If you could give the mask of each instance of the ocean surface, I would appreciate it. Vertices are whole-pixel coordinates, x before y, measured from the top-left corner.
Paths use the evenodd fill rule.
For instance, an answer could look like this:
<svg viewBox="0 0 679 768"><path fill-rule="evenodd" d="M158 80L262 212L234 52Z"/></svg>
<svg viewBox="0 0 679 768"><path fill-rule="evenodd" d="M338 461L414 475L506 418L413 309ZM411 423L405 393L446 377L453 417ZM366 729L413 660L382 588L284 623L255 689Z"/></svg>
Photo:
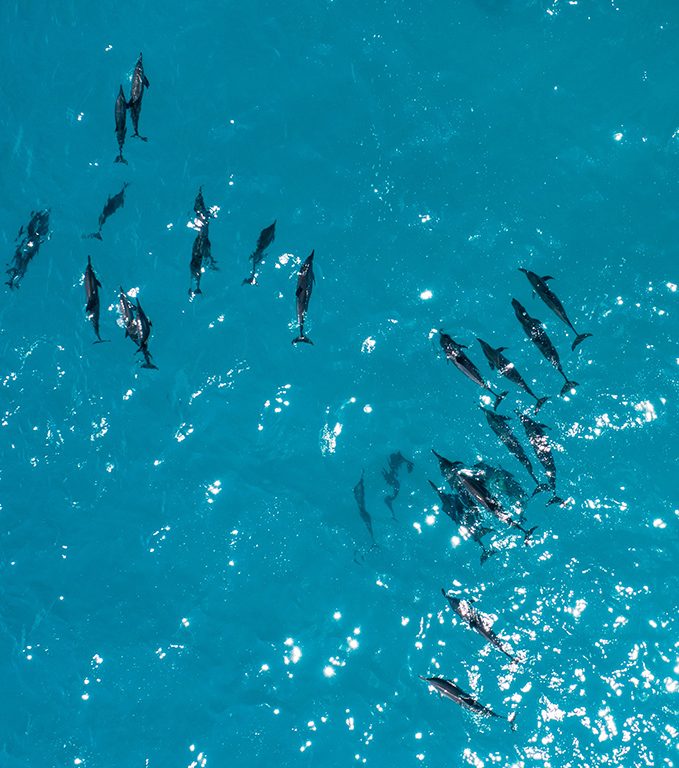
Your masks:
<svg viewBox="0 0 679 768"><path fill-rule="evenodd" d="M677 432L679 180L679 7L676 3L489 0L368 3L348 0L279 3L7 0L1 4L0 243L8 263L32 210L50 208L50 233L16 291L3 287L0 316L0 768L483 767L676 766L679 762L679 680ZM530 497L534 483L491 431L480 408L487 394L445 360L436 332L451 333L493 385L511 391L500 407L541 476L545 476L513 411L533 406L529 396L489 369L475 338L502 346L537 394L553 396L538 416L550 429L562 507L537 494L525 507L526 525L539 527L529 542L486 514L494 555L481 565L479 547L446 517L428 481L445 486L431 449L469 466L480 460L509 469ZM126 134L125 165L116 163L113 105L121 82L126 93L140 50L149 82L139 123L147 144ZM188 297L194 199L200 185L216 215L209 232L219 269L203 274L203 296ZM117 322L118 286L138 297L153 323L150 347L157 370L146 370ZM559 399L563 379L525 336L511 309L512 296L544 323L577 390ZM513 663L459 621L440 589L475 602L521 662ZM299 265L314 248L316 277L306 328L315 345L296 345L295 289ZM519 266L547 275L579 332L594 334L571 352L572 333L532 291ZM431 690L418 676L447 678L514 723L475 716ZM85 316L83 274L89 254L101 285L101 345ZM276 219L276 235L255 286L242 285L259 232ZM389 512L383 470L398 450L414 464ZM102 241L88 239L105 202L128 181L125 205L104 224ZM362 472L375 545L353 497Z"/></svg>

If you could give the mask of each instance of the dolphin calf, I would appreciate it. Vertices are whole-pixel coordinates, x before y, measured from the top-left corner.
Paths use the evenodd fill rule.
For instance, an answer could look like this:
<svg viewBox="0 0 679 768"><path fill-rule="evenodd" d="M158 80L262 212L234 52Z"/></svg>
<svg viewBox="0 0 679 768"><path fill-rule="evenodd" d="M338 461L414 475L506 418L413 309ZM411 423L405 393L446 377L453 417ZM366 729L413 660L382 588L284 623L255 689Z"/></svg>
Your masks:
<svg viewBox="0 0 679 768"><path fill-rule="evenodd" d="M109 195L100 215L98 221L98 231L87 235L83 235L84 238L103 240L101 233L103 226L109 217L113 215L118 210L124 206L125 192L130 183L125 182L121 190L113 196Z"/></svg>
<svg viewBox="0 0 679 768"><path fill-rule="evenodd" d="M551 398L548 397L538 398L533 392L511 361L502 354L507 349L504 347L494 348L482 339L477 338L492 370L494 370L523 389L531 397L536 400L535 410L536 414L542 406Z"/></svg>
<svg viewBox="0 0 679 768"><path fill-rule="evenodd" d="M138 126L139 118L141 113L142 101L145 88L149 88L150 84L144 72L142 52L140 53L133 73L131 86L130 97L127 103L134 130L133 137L138 137L143 141L147 141L147 137L141 136L138 131Z"/></svg>
<svg viewBox="0 0 679 768"><path fill-rule="evenodd" d="M120 85L119 92L116 99L114 112L115 120L115 133L117 138L119 149L119 153L113 162L127 164L127 160L125 160L122 153L126 135L126 125L127 103L124 94L122 85Z"/></svg>
<svg viewBox="0 0 679 768"><path fill-rule="evenodd" d="M374 544L375 540L371 516L367 511L365 503L365 495L364 470L363 470L359 481L353 489L354 497L358 506L359 514L369 533Z"/></svg>
<svg viewBox="0 0 679 768"><path fill-rule="evenodd" d="M530 316L525 309L516 299L512 299L512 304L516 316L523 328L527 336L537 347L543 355L559 373L563 376L565 383L561 390L560 395L563 396L578 386L577 382L569 380L564 372L556 349L549 338L542 324L539 320Z"/></svg>
<svg viewBox="0 0 679 768"><path fill-rule="evenodd" d="M512 730L516 729L513 717L501 715L495 712L490 708L481 704L472 696L461 689L454 683L442 677L436 677L426 678L420 675L420 679L424 681L438 692L442 696L450 699L475 714L501 719L507 720Z"/></svg>
<svg viewBox="0 0 679 768"><path fill-rule="evenodd" d="M100 308L99 289L101 285L93 269L91 262L91 258L88 254L88 261L84 276L84 281L86 296L86 309L87 317L91 322L97 339L94 343L102 343L109 340L102 339L100 335L99 325L100 319Z"/></svg>
<svg viewBox="0 0 679 768"><path fill-rule="evenodd" d="M315 279L313 268L314 253L313 249L308 258L303 262L298 273L298 278L296 290L296 305L297 319L299 327L299 335L291 341L293 345L302 342L312 344L314 343L304 334L304 325Z"/></svg>
<svg viewBox="0 0 679 768"><path fill-rule="evenodd" d="M388 467L382 470L383 477L392 490L391 494L385 495L384 500L391 512L395 520L393 507L393 503L399 495L400 489L399 470L404 464L409 474L413 469L413 463L404 457L400 452L390 454L388 461Z"/></svg>
<svg viewBox="0 0 679 768"><path fill-rule="evenodd" d="M556 468L551 447L547 436L545 432L549 427L533 420L525 414L516 410L517 415L522 423L528 439L531 444L538 459L544 468L548 479L548 488L554 494L547 504L551 504L558 503L563 505L564 501L556 495Z"/></svg>
<svg viewBox="0 0 679 768"><path fill-rule="evenodd" d="M6 273L10 276L6 284L11 290L18 288L25 274L29 264L38 253L42 244L49 238L49 227L50 209L39 211L32 211L30 220L25 228L21 226L17 235L17 244L13 259L13 264L9 264Z"/></svg>
<svg viewBox="0 0 679 768"><path fill-rule="evenodd" d="M485 381L479 371L469 358L463 351L467 347L456 342L447 334L439 330L439 340L442 348L448 361L452 362L458 370L479 386L489 392L494 398L494 406L495 410L507 394L507 391L498 393L493 390L491 385Z"/></svg>
<svg viewBox="0 0 679 768"><path fill-rule="evenodd" d="M572 344L572 350L575 350L576 346L586 339L593 335L590 333L578 334L575 328L569 318L561 302L546 283L554 278L550 276L545 276L541 277L535 273L524 268L518 269L525 274L532 286L534 290L543 301L576 335L576 337Z"/></svg>
<svg viewBox="0 0 679 768"><path fill-rule="evenodd" d="M507 651L498 636L491 628L487 627L480 613L472 605L473 600L462 600L452 595L442 588L441 591L455 613L473 629L483 636L490 643L499 650L511 660L518 663L518 658Z"/></svg>
<svg viewBox="0 0 679 768"><path fill-rule="evenodd" d="M252 270L250 276L243 280L241 284L246 284L255 285L258 273L257 269L264 259L266 250L275 239L276 219L272 224L265 228L261 231L257 241L256 248L249 258L252 262Z"/></svg>
<svg viewBox="0 0 679 768"><path fill-rule="evenodd" d="M485 407L481 408L491 429L509 451L526 470L538 487L542 489L540 482L536 477L531 463L523 448L509 426L510 418L497 413Z"/></svg>

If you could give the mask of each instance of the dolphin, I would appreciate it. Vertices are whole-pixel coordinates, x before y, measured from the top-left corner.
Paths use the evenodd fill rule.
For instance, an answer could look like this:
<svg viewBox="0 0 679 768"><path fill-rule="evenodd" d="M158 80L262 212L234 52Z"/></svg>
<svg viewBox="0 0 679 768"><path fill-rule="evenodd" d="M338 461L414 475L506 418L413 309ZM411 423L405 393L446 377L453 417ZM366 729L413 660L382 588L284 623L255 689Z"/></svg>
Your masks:
<svg viewBox="0 0 679 768"><path fill-rule="evenodd" d="M130 301L122 287L120 287L119 298L119 309L123 326L125 329L125 336L130 338L138 347L137 353L141 352L145 358L145 362L142 366L143 368L158 369L151 361L151 355L148 349L148 343L151 331L152 324L142 308L137 297L136 306Z"/></svg>
<svg viewBox="0 0 679 768"><path fill-rule="evenodd" d="M365 503L364 469L362 471L361 478L354 488L353 490L354 496L358 506L360 516L364 523L372 539L373 543L375 543L372 521L371 517L367 511Z"/></svg>
<svg viewBox="0 0 679 768"><path fill-rule="evenodd" d="M104 224L111 215L124 206L125 192L130 183L125 182L121 190L113 196L109 195L100 215L98 221L98 232L82 236L85 238L102 240L101 230Z"/></svg>
<svg viewBox="0 0 679 768"><path fill-rule="evenodd" d="M275 239L276 219L273 223L262 230L258 238L255 250L249 258L252 262L252 270L250 276L243 280L242 284L256 285L257 269L264 259L266 250Z"/></svg>
<svg viewBox="0 0 679 768"><path fill-rule="evenodd" d="M391 511L393 517L395 518L393 507L393 503L396 499L400 491L400 481L398 475L399 469L404 464L409 474L413 469L413 463L404 457L400 452L390 454L388 461L389 464L387 469L382 470L383 477L392 490L392 494L384 496L385 503Z"/></svg>
<svg viewBox="0 0 679 768"><path fill-rule="evenodd" d="M524 268L518 269L525 274L532 286L534 290L547 306L577 335L572 344L572 351L583 341L593 335L590 333L578 334L572 323L568 317L564 308L561 302L547 284L548 280L555 279L549 275L541 277L535 273Z"/></svg>
<svg viewBox="0 0 679 768"><path fill-rule="evenodd" d="M99 329L100 313L100 308L99 289L101 285L93 269L91 262L91 258L88 254L88 261L84 276L84 281L86 296L86 311L88 319L91 321L97 339L93 344L102 343L108 341L101 338Z"/></svg>
<svg viewBox="0 0 679 768"><path fill-rule="evenodd" d="M555 503L564 504L564 500L556 495L556 468L550 443L545 431L549 429L548 426L535 421L520 411L515 411L521 422L538 459L543 466L548 479L548 488L554 494L547 504L553 504Z"/></svg>
<svg viewBox="0 0 679 768"><path fill-rule="evenodd" d="M134 130L133 137L138 137L143 141L147 141L147 137L141 136L138 131L138 124L141 111L144 89L151 86L144 72L142 52L140 53L133 73L130 96L127 105L129 109Z"/></svg>
<svg viewBox="0 0 679 768"><path fill-rule="evenodd" d="M207 207L205 203L201 186L199 189L194 202L194 211L199 221L203 224L208 222L212 215Z"/></svg>
<svg viewBox="0 0 679 768"><path fill-rule="evenodd" d="M313 249L308 258L303 262L298 273L298 278L296 290L296 305L297 319L299 327L299 335L291 341L293 345L301 342L312 344L314 343L304 334L304 325L315 279L313 268L314 251Z"/></svg>
<svg viewBox="0 0 679 768"><path fill-rule="evenodd" d="M513 731L517 728L512 715L508 716L501 715L495 712L490 708L481 704L472 696L461 689L454 683L442 677L436 677L426 678L420 675L420 679L426 682L445 698L448 698L475 714L501 719L506 719Z"/></svg>
<svg viewBox="0 0 679 768"><path fill-rule="evenodd" d="M492 370L496 370L500 374L519 386L530 396L536 400L535 410L536 414L542 406L551 398L548 397L538 398L533 392L516 368L515 365L502 354L506 349L506 347L493 348L490 344L479 338L477 338Z"/></svg>
<svg viewBox="0 0 679 768"><path fill-rule="evenodd" d="M209 222L207 220L199 230L192 247L192 254L190 264L190 271L192 279L195 280L196 288L189 287L189 296L203 293L200 286L202 274L207 266L212 270L217 270L216 261L212 255L211 246L211 242L209 238Z"/></svg>
<svg viewBox="0 0 679 768"><path fill-rule="evenodd" d="M38 253L42 244L49 238L49 228L50 208L39 211L32 211L30 220L26 227L20 227L17 237L17 244L13 259L13 264L9 264L6 273L10 276L6 284L11 290L18 288L25 274L29 264Z"/></svg>
<svg viewBox="0 0 679 768"><path fill-rule="evenodd" d="M512 303L516 316L523 328L527 336L537 347L543 355L563 377L565 381L565 385L561 389L560 395L563 396L573 389L578 386L577 382L569 380L564 372L556 349L549 338L542 324L536 318L532 318L521 304L516 299L512 299Z"/></svg>
<svg viewBox="0 0 679 768"><path fill-rule="evenodd" d="M137 315L136 320L139 331L139 348L138 352L142 352L146 362L142 366L143 368L158 369L151 361L151 355L148 349L148 343L151 331L152 324L140 305L139 299L137 297L136 304Z"/></svg>
<svg viewBox="0 0 679 768"><path fill-rule="evenodd" d="M492 629L487 627L480 613L472 605L473 600L462 600L449 594L443 587L441 591L455 613L473 629L483 636L490 643L499 650L511 660L518 663L519 659L507 651L498 636Z"/></svg>
<svg viewBox="0 0 679 768"><path fill-rule="evenodd" d="M127 103L124 94L122 85L120 85L119 92L116 99L114 112L115 120L115 127L114 131L116 135L119 147L119 153L113 162L127 164L127 160L125 160L122 153L126 135L126 123Z"/></svg>
<svg viewBox="0 0 679 768"><path fill-rule="evenodd" d="M481 407L489 425L492 430L509 451L526 470L538 487L542 490L540 482L535 475L532 465L522 446L512 431L508 424L511 421L509 417L498 414L487 408Z"/></svg>
<svg viewBox="0 0 679 768"><path fill-rule="evenodd" d="M479 371L469 358L462 350L468 348L464 345L458 344L447 334L439 330L439 340L442 348L448 361L452 362L462 373L479 386L491 393L494 398L494 406L495 410L507 394L507 391L498 393L493 390L491 385L483 379Z"/></svg>

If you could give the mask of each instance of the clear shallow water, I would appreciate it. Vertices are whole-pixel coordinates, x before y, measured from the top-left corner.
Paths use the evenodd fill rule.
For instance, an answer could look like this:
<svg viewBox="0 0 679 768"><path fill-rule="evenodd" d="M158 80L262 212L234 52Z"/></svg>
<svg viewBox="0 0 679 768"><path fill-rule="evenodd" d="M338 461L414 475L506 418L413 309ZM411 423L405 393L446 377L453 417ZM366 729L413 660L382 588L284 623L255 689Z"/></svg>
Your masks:
<svg viewBox="0 0 679 768"><path fill-rule="evenodd" d="M670 7L485 2L470 4L185 4L120 3L99 8L75 2L47 11L42 3L4 5L1 235L8 261L16 231L34 207L52 207L52 237L29 268L20 290L3 296L0 329L2 420L0 595L0 763L4 766L426 765L670 766L677 761L676 291L676 180L679 169L675 88L677 10ZM505 346L540 394L558 392L561 379L524 339L508 302L514 295L545 322L579 388L571 399L547 404L540 415L553 428L560 492L572 500L565 510L534 499L526 517L539 527L534 547L504 535L508 548L481 567L474 542L457 542L426 481L439 478L431 447L468 463L481 456L528 478L489 431L476 405L479 391L445 363L428 334L440 326L471 345L476 335ZM139 124L150 143L126 142L129 167L116 166L112 111L118 84L127 82L141 48L150 82ZM516 670L452 619L439 590L458 582L527 658ZM220 212L209 233L222 271L205 275L202 300L187 301L191 205L198 185ZM141 371L113 311L118 284L137 288L154 325L152 349L159 372ZM449 676L501 713L515 710L519 730L473 718L427 691L418 674ZM595 333L573 355L565 329L531 293L518 265L550 273L578 328ZM310 310L311 348L292 348L295 269L315 247L318 279ZM103 286L102 334L113 342L93 348L80 281L89 252ZM259 230L276 218L279 228L258 288L240 287ZM390 519L381 470L396 449L414 461ZM103 243L87 241L105 199L130 180L125 207L105 225ZM378 548L373 551L351 492L363 469Z"/></svg>

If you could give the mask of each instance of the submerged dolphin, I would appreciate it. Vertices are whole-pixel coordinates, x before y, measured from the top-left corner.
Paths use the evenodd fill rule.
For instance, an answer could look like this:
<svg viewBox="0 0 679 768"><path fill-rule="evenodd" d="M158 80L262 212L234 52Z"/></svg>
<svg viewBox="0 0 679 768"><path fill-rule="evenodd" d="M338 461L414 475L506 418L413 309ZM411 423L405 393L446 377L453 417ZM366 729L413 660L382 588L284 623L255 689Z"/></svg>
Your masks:
<svg viewBox="0 0 679 768"><path fill-rule="evenodd" d="M479 371L469 358L462 350L466 349L467 347L456 342L447 334L439 330L439 340L442 348L448 361L452 362L462 373L479 386L491 393L494 398L494 406L495 410L507 394L507 391L498 393L494 391L491 385L485 381Z"/></svg>
<svg viewBox="0 0 679 768"><path fill-rule="evenodd" d="M109 217L113 215L118 210L124 206L125 196L125 191L129 184L128 182L125 182L121 190L113 196L109 195L100 215L98 221L98 231L82 237L103 240L101 233L103 226Z"/></svg>
<svg viewBox="0 0 679 768"><path fill-rule="evenodd" d="M120 85L119 92L116 99L114 112L115 120L115 132L119 147L119 153L113 162L127 164L127 160L125 160L122 153L126 135L126 125L127 103L124 94L122 85Z"/></svg>
<svg viewBox="0 0 679 768"><path fill-rule="evenodd" d="M88 254L88 261L84 276L84 281L86 296L86 311L88 319L91 321L97 339L94 343L101 343L108 341L101 338L99 329L100 315L100 308L99 289L101 285L93 269L91 262L91 258Z"/></svg>
<svg viewBox="0 0 679 768"><path fill-rule="evenodd" d="M400 452L390 454L388 461L388 468L382 470L383 477L392 490L392 494L389 494L384 497L385 503L391 511L393 517L395 518L393 507L393 503L398 496L400 489L399 470L401 466L405 465L409 474L413 469L413 463L404 457Z"/></svg>
<svg viewBox="0 0 679 768"><path fill-rule="evenodd" d="M473 629L483 636L490 643L510 659L518 663L519 659L506 650L502 642L497 635L492 629L487 627L480 613L472 605L473 600L463 600L451 595L442 588L441 591L455 613Z"/></svg>
<svg viewBox="0 0 679 768"><path fill-rule="evenodd" d="M575 350L576 346L586 339L593 335L590 333L578 334L572 323L568 317L564 308L561 302L547 284L547 281L555 279L549 275L541 277L535 273L524 268L518 269L525 274L535 291L543 301L576 335L576 337L572 344L572 350Z"/></svg>
<svg viewBox="0 0 679 768"><path fill-rule="evenodd" d="M366 508L365 501L364 469L363 470L359 481L353 489L354 497L357 503L359 511L359 514L365 525L374 544L375 542L372 520Z"/></svg>
<svg viewBox="0 0 679 768"><path fill-rule="evenodd" d="M490 344L479 338L477 338L492 370L496 370L498 373L519 386L530 396L536 400L535 411L537 413L543 404L551 398L547 397L538 398L534 393L518 371L513 363L502 354L506 349L506 347L493 348Z"/></svg>
<svg viewBox="0 0 679 768"><path fill-rule="evenodd" d="M21 226L17 235L17 244L13 259L13 264L9 264L6 273L10 276L6 284L12 290L19 287L30 262L38 253L42 244L49 238L49 230L50 208L40 211L32 211L30 220L25 228Z"/></svg>
<svg viewBox="0 0 679 768"><path fill-rule="evenodd" d="M564 371L556 349L549 338L542 324L539 320L530 316L525 309L516 299L512 299L512 304L516 316L523 328L527 336L537 347L543 355L562 376L565 380L565 384L561 390L560 395L563 396L578 386L577 382L568 379Z"/></svg>
<svg viewBox="0 0 679 768"><path fill-rule="evenodd" d="M420 675L420 679L426 682L445 698L448 698L475 714L501 719L506 719L513 731L516 728L513 717L498 714L488 707L483 705L472 696L464 691L453 682L441 677L436 677L426 678Z"/></svg>
<svg viewBox="0 0 679 768"><path fill-rule="evenodd" d="M276 219L272 224L262 230L258 238L255 250L249 258L252 262L252 268L250 276L243 280L242 284L256 285L257 269L264 259L266 250L269 246L274 241L275 237Z"/></svg>
<svg viewBox="0 0 679 768"><path fill-rule="evenodd" d="M298 273L298 278L296 290L296 307L297 319L299 327L299 335L291 341L293 345L302 342L309 344L314 344L304 333L304 326L315 279L313 268L314 251L313 249L308 258L303 262Z"/></svg>

